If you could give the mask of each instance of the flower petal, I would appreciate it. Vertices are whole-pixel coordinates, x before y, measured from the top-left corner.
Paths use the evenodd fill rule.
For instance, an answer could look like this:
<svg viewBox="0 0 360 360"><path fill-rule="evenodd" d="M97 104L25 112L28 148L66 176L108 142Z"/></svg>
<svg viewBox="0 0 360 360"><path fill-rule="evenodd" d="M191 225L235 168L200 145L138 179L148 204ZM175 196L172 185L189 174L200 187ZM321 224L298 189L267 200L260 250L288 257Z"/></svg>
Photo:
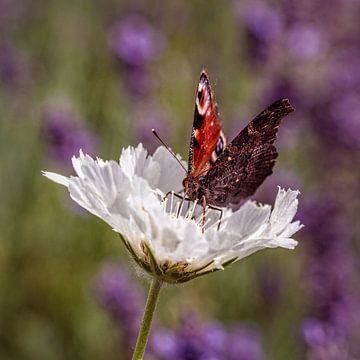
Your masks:
<svg viewBox="0 0 360 360"><path fill-rule="evenodd" d="M43 171L42 170L42 174L46 177L55 182L66 187L70 186L69 185L69 178L59 174L51 172Z"/></svg>
<svg viewBox="0 0 360 360"><path fill-rule="evenodd" d="M183 169L180 165L173 157L170 153L164 146L160 146L155 152L153 156L153 160L160 164L160 170L158 188L165 194L170 191L180 192L183 187L182 185L182 181L186 174ZM181 155L177 154L175 155L183 165L186 170L187 167L187 163L181 159Z"/></svg>
<svg viewBox="0 0 360 360"><path fill-rule="evenodd" d="M123 150L120 159L120 165L123 171L128 177L130 180L135 175L148 181L149 185L153 188L157 188L160 176L160 165L151 158L146 151L141 143L135 148L131 147L131 146Z"/></svg>
<svg viewBox="0 0 360 360"><path fill-rule="evenodd" d="M239 233L239 237L245 237L253 233L269 220L270 213L271 209L269 205L258 205L254 202L248 201L229 217L226 224L226 231L233 231Z"/></svg>
<svg viewBox="0 0 360 360"><path fill-rule="evenodd" d="M270 217L270 221L273 233L279 233L284 230L287 225L291 222L295 215L297 210L298 202L297 196L301 192L290 190L292 189L285 190L279 187L273 210Z"/></svg>

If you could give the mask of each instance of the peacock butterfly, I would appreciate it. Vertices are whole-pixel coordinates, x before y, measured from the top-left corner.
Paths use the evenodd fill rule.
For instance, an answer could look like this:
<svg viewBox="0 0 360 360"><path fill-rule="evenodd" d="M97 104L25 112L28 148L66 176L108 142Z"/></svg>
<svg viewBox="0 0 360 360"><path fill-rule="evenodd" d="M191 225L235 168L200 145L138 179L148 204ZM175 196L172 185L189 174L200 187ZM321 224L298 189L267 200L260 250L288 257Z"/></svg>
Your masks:
<svg viewBox="0 0 360 360"><path fill-rule="evenodd" d="M281 99L275 102L257 116L227 145L225 137L221 129L221 123L214 96L206 69L202 69L196 95L194 118L189 151L189 162L187 174L183 181L185 198L192 201L199 200L204 207L207 205L220 207L237 204L242 200L252 195L263 182L267 176L271 174L278 152L273 144L276 138L279 124L283 118L294 110L288 99Z"/></svg>

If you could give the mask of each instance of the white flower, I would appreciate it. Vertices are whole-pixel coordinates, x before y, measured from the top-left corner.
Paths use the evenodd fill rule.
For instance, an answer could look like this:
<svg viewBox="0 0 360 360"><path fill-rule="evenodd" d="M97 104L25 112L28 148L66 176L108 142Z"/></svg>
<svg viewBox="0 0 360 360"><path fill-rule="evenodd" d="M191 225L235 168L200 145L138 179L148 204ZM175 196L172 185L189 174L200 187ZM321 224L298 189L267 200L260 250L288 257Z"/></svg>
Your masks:
<svg viewBox="0 0 360 360"><path fill-rule="evenodd" d="M205 226L203 222L202 206L181 200L172 193L165 197L169 191L178 192L182 190L182 180L185 175L183 170L164 147L159 147L151 157L140 143L136 148L130 147L122 151L119 162L94 159L80 151L79 157L73 157L72 162L77 176L66 177L58 174L47 172L43 173L46 177L68 188L71 198L80 205L109 224L121 237L134 258L145 270L167 282L183 282L200 275L220 269L261 249L279 247L292 249L298 244L291 236L303 226L298 221L292 222L298 203L297 197L298 191L279 189L273 209L268 205L259 205L252 201L248 201L237 210L223 209L223 217L219 222L220 212L207 209Z"/></svg>

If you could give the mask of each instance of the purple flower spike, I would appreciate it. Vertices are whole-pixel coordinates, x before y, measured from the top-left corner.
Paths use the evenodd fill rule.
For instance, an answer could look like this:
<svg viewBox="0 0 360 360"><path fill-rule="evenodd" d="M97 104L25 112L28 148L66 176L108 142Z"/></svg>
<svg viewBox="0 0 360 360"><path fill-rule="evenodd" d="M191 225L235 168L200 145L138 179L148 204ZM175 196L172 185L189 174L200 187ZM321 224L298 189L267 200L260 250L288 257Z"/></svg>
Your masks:
<svg viewBox="0 0 360 360"><path fill-rule="evenodd" d="M358 71L360 67L360 46L358 47L351 47L337 53L332 60L329 69L329 83L336 91L341 92L345 90L354 90L359 89L360 85L360 72Z"/></svg>
<svg viewBox="0 0 360 360"><path fill-rule="evenodd" d="M282 20L280 15L275 9L264 2L253 2L245 11L244 20L247 28L255 38L265 42L273 41L279 38L283 27Z"/></svg>
<svg viewBox="0 0 360 360"><path fill-rule="evenodd" d="M328 47L326 38L322 31L318 28L304 23L298 23L291 28L288 37L288 47L293 56L298 60L307 60L312 59L325 53Z"/></svg>
<svg viewBox="0 0 360 360"><path fill-rule="evenodd" d="M248 327L243 326L239 326L232 331L229 336L227 347L228 355L227 359L232 360L246 359L247 360L261 360L266 359L262 349L259 334L255 330Z"/></svg>
<svg viewBox="0 0 360 360"><path fill-rule="evenodd" d="M225 354L226 352L226 343L228 335L228 334L222 325L218 324L219 323L211 322L213 323L209 323L205 324L203 330L204 334L204 338L206 342L214 353L219 355L221 354Z"/></svg>
<svg viewBox="0 0 360 360"><path fill-rule="evenodd" d="M183 317L183 321L179 329L174 332L159 330L156 331L152 339L151 353L163 360L240 360L263 360L264 356L261 345L260 337L255 330L247 326L239 326L229 332L222 325L215 323L201 323L195 314L190 313Z"/></svg>
<svg viewBox="0 0 360 360"><path fill-rule="evenodd" d="M157 329L151 337L150 342L150 352L157 355L161 359L176 359L177 353L178 340L176 334L172 331L164 329Z"/></svg>
<svg viewBox="0 0 360 360"><path fill-rule="evenodd" d="M142 66L152 61L160 56L165 46L165 39L146 19L138 15L131 15L126 18L114 24L109 31L108 40L108 44L115 55L119 57L126 65L136 67Z"/></svg>
<svg viewBox="0 0 360 360"><path fill-rule="evenodd" d="M136 339L140 324L144 305L144 298L140 289L128 275L126 271L121 266L111 263L104 266L99 275L96 281L96 294L99 302L110 314L115 322L120 325L124 335L125 343L134 344Z"/></svg>
<svg viewBox="0 0 360 360"><path fill-rule="evenodd" d="M303 219L307 221L306 234L309 240L308 245L306 271L307 289L310 301L310 315L303 325L303 334L305 342L311 355L309 359L332 359L336 360L354 358L353 352L357 350L352 340L354 334L359 325L360 313L360 304L356 289L354 259L351 250L351 232L344 216L341 212L338 202L330 199L328 194L326 198L313 201L303 208L305 212Z"/></svg>
<svg viewBox="0 0 360 360"><path fill-rule="evenodd" d="M237 10L242 26L244 23L250 51L254 59L262 63L267 60L270 54L270 49L280 38L284 24L280 13L275 9L264 2L258 1L247 5L245 8L239 1Z"/></svg>
<svg viewBox="0 0 360 360"><path fill-rule="evenodd" d="M142 100L149 95L154 85L149 69L150 63L160 57L164 50L166 44L165 37L142 16L133 14L115 23L109 30L107 39L109 48L120 61L124 67L125 72L124 79L128 93L136 99Z"/></svg>
<svg viewBox="0 0 360 360"><path fill-rule="evenodd" d="M52 107L45 110L43 117L42 132L43 137L48 146L51 157L62 165L67 164L74 154L78 153L80 149L90 154L94 154L97 146L97 140L94 135L82 126L81 121L78 120L72 112L61 107Z"/></svg>
<svg viewBox="0 0 360 360"><path fill-rule="evenodd" d="M205 355L205 351L208 350L206 344L204 342L201 324L195 315L190 313L183 317L183 321L179 332L178 333L178 344L177 359L191 360L200 359Z"/></svg>
<svg viewBox="0 0 360 360"><path fill-rule="evenodd" d="M341 333L338 329L328 323L319 321L315 319L307 319L303 325L303 333L305 341L309 347L309 359L320 360L343 360L351 358L345 334Z"/></svg>
<svg viewBox="0 0 360 360"><path fill-rule="evenodd" d="M183 316L179 329L171 330L155 326L150 336L147 352L148 359L171 360L264 360L259 334L252 328L244 325L238 326L229 332L220 324L213 322L201 323L196 313L190 312ZM95 283L96 296L100 304L106 309L122 331L124 346L130 349L135 342L138 332L144 306L144 297L141 291L122 268L118 265L110 263L104 266Z"/></svg>
<svg viewBox="0 0 360 360"><path fill-rule="evenodd" d="M126 70L125 82L126 86L128 92L133 98L141 100L145 98L150 94L154 84L154 81L149 70L148 66L139 66L133 67L128 66Z"/></svg>

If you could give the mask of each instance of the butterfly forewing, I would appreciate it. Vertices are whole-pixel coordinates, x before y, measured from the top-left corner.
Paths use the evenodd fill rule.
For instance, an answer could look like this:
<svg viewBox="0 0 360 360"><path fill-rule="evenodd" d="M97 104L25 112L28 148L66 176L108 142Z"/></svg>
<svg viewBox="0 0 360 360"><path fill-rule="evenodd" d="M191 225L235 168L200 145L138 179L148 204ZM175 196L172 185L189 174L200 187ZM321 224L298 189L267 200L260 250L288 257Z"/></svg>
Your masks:
<svg viewBox="0 0 360 360"><path fill-rule="evenodd" d="M218 112L213 92L211 88L207 72L204 68L201 73L196 96L194 118L189 153L189 164L188 175L196 176L207 173L206 172L215 161L217 157L223 150L225 146L225 138L222 133L221 128L221 123Z"/></svg>
<svg viewBox="0 0 360 360"><path fill-rule="evenodd" d="M263 182L267 176L271 174L277 156L277 152L274 143L281 120L288 114L294 110L287 99L279 100L271 105L248 124L230 144L226 147L225 138L221 130L221 124L217 108L206 70L202 70L197 91L193 126L189 154L189 166L187 176L183 181L185 196L190 200L200 199L204 205L226 206L232 204L237 204L242 200L252 195Z"/></svg>
<svg viewBox="0 0 360 360"><path fill-rule="evenodd" d="M217 159L215 163L209 170L201 182L202 192L206 199L207 203L218 206L225 206L231 204L237 204L242 200L252 195L263 182L267 176L271 174L277 155L276 147L273 144L276 138L278 127L282 119L288 114L294 110L288 99L282 99L274 103L261 113L246 126L231 142L224 150Z"/></svg>

